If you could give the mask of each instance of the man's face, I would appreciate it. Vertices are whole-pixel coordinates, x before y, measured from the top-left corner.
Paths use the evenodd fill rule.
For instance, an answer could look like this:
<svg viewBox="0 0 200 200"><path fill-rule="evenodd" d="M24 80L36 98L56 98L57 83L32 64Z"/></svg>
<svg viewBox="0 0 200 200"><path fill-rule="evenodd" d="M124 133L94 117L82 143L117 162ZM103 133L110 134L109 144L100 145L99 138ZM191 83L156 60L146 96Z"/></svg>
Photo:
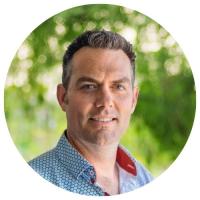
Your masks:
<svg viewBox="0 0 200 200"><path fill-rule="evenodd" d="M83 47L75 53L71 61L72 69L71 76L64 100L64 106L63 110L67 112L67 116L68 132L77 139L94 144L101 145L116 143L118 143L122 134L124 133L128 126L131 114L133 112L137 99L137 95L138 93L137 88L133 88L131 81L131 66L130 61L126 54L121 50L116 50L96 48Z"/></svg>

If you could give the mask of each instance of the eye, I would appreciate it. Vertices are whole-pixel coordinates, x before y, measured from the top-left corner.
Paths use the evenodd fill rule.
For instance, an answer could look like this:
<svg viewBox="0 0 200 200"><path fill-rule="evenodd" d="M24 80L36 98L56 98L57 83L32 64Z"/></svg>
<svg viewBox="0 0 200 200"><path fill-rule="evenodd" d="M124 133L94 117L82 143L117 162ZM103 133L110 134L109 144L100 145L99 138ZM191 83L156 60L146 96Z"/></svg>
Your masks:
<svg viewBox="0 0 200 200"><path fill-rule="evenodd" d="M125 86L121 84L116 84L116 86L115 86L117 90L124 91L122 90L126 90Z"/></svg>
<svg viewBox="0 0 200 200"><path fill-rule="evenodd" d="M94 84L85 84L81 86L80 89L82 90L91 91L96 89L98 87Z"/></svg>

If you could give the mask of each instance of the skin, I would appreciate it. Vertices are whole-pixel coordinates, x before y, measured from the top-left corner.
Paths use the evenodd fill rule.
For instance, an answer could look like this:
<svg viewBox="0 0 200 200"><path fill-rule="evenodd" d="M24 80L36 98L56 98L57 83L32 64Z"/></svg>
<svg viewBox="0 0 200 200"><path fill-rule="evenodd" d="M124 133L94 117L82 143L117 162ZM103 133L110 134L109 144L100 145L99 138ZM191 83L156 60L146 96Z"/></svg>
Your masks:
<svg viewBox="0 0 200 200"><path fill-rule="evenodd" d="M58 101L63 111L66 112L68 127L67 135L70 142L94 167L97 175L97 181L105 190L111 194L118 194L119 183L118 172L116 165L116 154L118 145L121 137L127 128L130 120L130 117L136 106L138 94L138 88L131 85L131 64L129 59L125 53L121 50L102 49L98 48L83 47L75 53L71 61L72 71L67 91L60 83L57 88L57 95Z"/></svg>

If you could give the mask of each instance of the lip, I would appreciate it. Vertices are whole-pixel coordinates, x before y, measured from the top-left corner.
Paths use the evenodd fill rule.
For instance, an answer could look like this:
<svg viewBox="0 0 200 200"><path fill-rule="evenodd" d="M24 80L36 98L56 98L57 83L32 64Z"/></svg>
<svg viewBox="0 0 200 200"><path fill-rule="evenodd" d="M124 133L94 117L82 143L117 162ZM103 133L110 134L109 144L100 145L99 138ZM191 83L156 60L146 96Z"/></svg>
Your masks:
<svg viewBox="0 0 200 200"><path fill-rule="evenodd" d="M108 125L114 123L112 122L116 122L117 118L114 116L94 116L92 117L91 118L90 116L89 121L97 125Z"/></svg>

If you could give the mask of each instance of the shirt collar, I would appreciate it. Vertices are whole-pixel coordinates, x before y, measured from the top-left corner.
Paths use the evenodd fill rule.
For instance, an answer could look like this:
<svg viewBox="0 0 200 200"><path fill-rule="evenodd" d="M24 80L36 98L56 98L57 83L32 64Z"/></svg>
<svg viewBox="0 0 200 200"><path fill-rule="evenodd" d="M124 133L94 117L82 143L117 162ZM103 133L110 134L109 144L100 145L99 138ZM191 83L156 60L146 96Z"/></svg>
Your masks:
<svg viewBox="0 0 200 200"><path fill-rule="evenodd" d="M123 147L120 144L117 151L117 159L116 157L117 162L121 168L122 168L126 171L135 176L137 175L136 164L135 166L135 161L128 151Z"/></svg>
<svg viewBox="0 0 200 200"><path fill-rule="evenodd" d="M75 149L69 142L65 135L66 130L63 135L61 137L55 149L58 156L58 158L66 168L74 177L78 179L81 175L82 176L89 181L94 181L96 178L96 174L93 166ZM117 158L116 158L118 165L131 174L135 176L137 175L136 167L134 162L135 162L129 153L124 147L120 146L119 145L117 152Z"/></svg>
<svg viewBox="0 0 200 200"><path fill-rule="evenodd" d="M94 169L92 165L73 147L69 142L65 135L66 134L63 134L60 139L55 149L58 156L58 158L66 168L74 177L78 179L81 175L84 175L84 177L89 179L88 171L89 172L92 171L94 171ZM94 175L93 176L96 174L89 173L90 174Z"/></svg>

